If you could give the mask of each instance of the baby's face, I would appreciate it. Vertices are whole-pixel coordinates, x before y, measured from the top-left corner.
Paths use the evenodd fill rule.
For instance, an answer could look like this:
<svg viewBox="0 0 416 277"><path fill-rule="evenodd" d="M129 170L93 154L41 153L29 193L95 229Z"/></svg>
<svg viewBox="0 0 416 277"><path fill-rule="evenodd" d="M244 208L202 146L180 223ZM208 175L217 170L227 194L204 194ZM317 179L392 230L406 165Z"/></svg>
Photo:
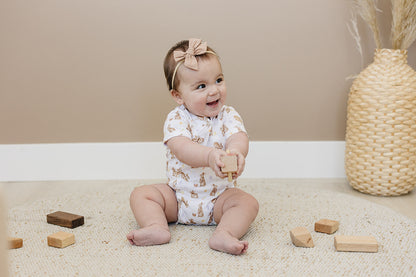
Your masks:
<svg viewBox="0 0 416 277"><path fill-rule="evenodd" d="M181 65L178 70L178 76L180 79L179 85L177 91L173 91L172 94L178 104L184 104L188 111L198 116L211 117L217 116L224 104L226 99L226 86L221 66L218 59L215 55L208 54L209 59L198 59L199 70L193 70Z"/></svg>

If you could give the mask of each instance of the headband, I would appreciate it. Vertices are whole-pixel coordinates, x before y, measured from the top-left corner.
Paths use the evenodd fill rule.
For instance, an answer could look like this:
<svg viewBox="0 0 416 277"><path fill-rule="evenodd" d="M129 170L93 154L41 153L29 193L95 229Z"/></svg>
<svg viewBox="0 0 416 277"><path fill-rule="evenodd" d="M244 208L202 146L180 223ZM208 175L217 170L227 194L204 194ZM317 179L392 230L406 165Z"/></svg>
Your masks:
<svg viewBox="0 0 416 277"><path fill-rule="evenodd" d="M177 71L179 67L182 63L187 67L193 70L198 70L198 63L196 57L203 54L208 53L216 55L213 51L207 50L207 42L202 42L201 39L189 38L189 44L188 48L186 52L179 50L175 50L173 53L174 59L177 64L175 68L173 73L171 85L172 90L174 86L174 82Z"/></svg>

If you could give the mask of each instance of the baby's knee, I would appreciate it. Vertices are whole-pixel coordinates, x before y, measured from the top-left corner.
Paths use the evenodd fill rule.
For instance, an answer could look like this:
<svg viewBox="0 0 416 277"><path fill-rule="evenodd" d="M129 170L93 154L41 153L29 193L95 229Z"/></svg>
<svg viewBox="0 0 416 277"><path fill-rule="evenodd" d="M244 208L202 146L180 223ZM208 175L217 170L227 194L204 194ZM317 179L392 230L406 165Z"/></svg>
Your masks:
<svg viewBox="0 0 416 277"><path fill-rule="evenodd" d="M247 193L247 194L244 200L244 204L248 206L257 214L259 210L259 203L255 197L250 194Z"/></svg>
<svg viewBox="0 0 416 277"><path fill-rule="evenodd" d="M235 197L236 196L233 200L235 201L234 205L242 206L247 208L251 210L257 214L257 213L259 209L259 204L256 198L250 194L245 192L241 190L240 190L236 193Z"/></svg>
<svg viewBox="0 0 416 277"><path fill-rule="evenodd" d="M137 201L138 199L145 198L152 198L153 195L154 197L155 192L155 188L151 185L143 185L138 187L137 187L131 192L130 197L130 201L133 202Z"/></svg>

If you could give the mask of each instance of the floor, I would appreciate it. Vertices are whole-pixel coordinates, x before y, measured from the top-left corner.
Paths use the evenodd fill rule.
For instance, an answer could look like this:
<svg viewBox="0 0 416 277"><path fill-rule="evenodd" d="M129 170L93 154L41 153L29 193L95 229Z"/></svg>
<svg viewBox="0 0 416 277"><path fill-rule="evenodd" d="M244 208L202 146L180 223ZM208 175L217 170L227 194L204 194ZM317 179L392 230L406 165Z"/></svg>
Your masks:
<svg viewBox="0 0 416 277"><path fill-rule="evenodd" d="M79 191L90 192L98 190L106 186L110 186L116 182L128 182L140 184L148 184L164 182L164 179L154 179L150 180L123 180L79 181L55 181L33 182L0 182L0 188L2 185L7 206L11 208L24 204L28 204L39 199L53 197L57 195ZM273 181L279 184L292 184L300 187L302 186L312 188L321 189L344 193L371 201L388 207L416 221L416 192L414 191L406 195L391 197L383 197L367 195L354 190L350 187L345 179L273 179ZM238 181L249 184L255 182L265 182L270 181L267 179L242 179Z"/></svg>

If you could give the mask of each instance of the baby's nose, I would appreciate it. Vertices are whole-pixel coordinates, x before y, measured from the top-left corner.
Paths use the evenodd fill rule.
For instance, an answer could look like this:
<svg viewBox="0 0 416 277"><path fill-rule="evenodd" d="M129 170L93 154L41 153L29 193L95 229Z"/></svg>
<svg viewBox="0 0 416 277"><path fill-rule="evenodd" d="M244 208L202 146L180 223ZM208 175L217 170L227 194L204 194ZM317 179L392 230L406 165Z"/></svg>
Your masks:
<svg viewBox="0 0 416 277"><path fill-rule="evenodd" d="M219 93L219 88L216 86L212 86L214 87L210 88L209 93L210 95L214 95L218 93Z"/></svg>

